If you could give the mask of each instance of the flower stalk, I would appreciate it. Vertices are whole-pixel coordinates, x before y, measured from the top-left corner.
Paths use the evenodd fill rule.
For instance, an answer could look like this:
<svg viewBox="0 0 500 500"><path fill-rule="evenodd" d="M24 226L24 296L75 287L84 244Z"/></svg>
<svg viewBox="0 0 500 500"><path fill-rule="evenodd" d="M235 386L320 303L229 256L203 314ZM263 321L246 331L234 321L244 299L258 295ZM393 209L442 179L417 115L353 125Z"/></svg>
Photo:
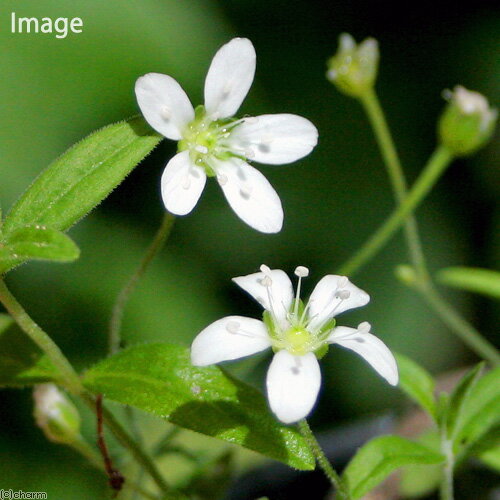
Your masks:
<svg viewBox="0 0 500 500"><path fill-rule="evenodd" d="M163 219L151 243L137 268L119 294L113 307L109 328L109 351L112 355L120 350L121 338L121 327L125 308L127 303L137 284L146 271L151 262L164 246L171 232L176 217L166 211Z"/></svg>

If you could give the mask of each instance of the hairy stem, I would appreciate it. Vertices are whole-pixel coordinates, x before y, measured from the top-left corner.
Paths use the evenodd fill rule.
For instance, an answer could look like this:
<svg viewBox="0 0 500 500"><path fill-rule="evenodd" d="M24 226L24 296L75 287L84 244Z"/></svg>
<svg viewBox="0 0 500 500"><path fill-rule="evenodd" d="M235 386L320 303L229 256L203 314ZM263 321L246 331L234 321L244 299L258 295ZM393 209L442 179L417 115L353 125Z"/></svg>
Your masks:
<svg viewBox="0 0 500 500"><path fill-rule="evenodd" d="M401 205L407 194L407 184L403 169L383 111L376 94L374 90L370 89L361 98L361 102L370 122L376 138L397 201ZM410 258L414 266L421 278L425 279L429 278L421 242L419 237L417 223L415 217L412 215L406 219L404 226L405 234L409 250Z"/></svg>
<svg viewBox="0 0 500 500"><path fill-rule="evenodd" d="M154 258L163 247L170 234L175 218L171 213L165 212L162 222L155 235L151 243L138 266L118 295L112 310L111 320L109 326L109 352L112 354L119 350L121 342L121 336L120 331L125 307L138 282L143 275Z"/></svg>
<svg viewBox="0 0 500 500"><path fill-rule="evenodd" d="M4 281L0 278L0 300L8 312L20 327L30 338L47 356L55 367L59 370L61 382L70 392L77 395L82 393L84 389L82 384L78 375L68 360L57 345L46 332L42 330L28 314L7 287Z"/></svg>
<svg viewBox="0 0 500 500"><path fill-rule="evenodd" d="M339 500L349 500L350 495L346 492L340 477L336 471L333 468L314 435L306 419L302 419L298 423L299 430L305 439L314 455L318 464L330 481L334 487Z"/></svg>

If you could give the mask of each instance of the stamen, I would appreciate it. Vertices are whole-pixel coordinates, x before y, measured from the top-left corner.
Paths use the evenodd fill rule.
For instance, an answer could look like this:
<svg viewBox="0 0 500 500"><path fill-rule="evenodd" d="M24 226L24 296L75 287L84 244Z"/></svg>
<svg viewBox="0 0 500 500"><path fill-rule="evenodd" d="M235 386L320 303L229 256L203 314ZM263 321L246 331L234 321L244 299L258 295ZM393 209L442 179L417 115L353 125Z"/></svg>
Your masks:
<svg viewBox="0 0 500 500"><path fill-rule="evenodd" d="M369 322L363 322L359 324L357 330L361 333L369 333L371 328L371 326Z"/></svg>
<svg viewBox="0 0 500 500"><path fill-rule="evenodd" d="M266 274L270 274L271 272L271 270L267 265L263 264L260 267L260 271Z"/></svg>
<svg viewBox="0 0 500 500"><path fill-rule="evenodd" d="M194 149L198 152L203 154L207 154L208 152L208 148L204 146L200 145L196 145Z"/></svg>
<svg viewBox="0 0 500 500"><path fill-rule="evenodd" d="M295 275L299 278L298 280L297 291L295 299L294 308L294 316L297 318L299 305L301 288L301 282L303 277L307 277L309 273L309 271L306 267L302 266L298 266L295 270Z"/></svg>
<svg viewBox="0 0 500 500"><path fill-rule="evenodd" d="M259 119L256 117L246 117L241 120L242 121L249 124L254 124L258 123Z"/></svg>
<svg viewBox="0 0 500 500"><path fill-rule="evenodd" d="M240 326L241 326L239 322L230 320L225 327L226 329L229 333L234 334L238 333Z"/></svg>
<svg viewBox="0 0 500 500"><path fill-rule="evenodd" d="M218 174L217 176L217 180L220 185L223 186L228 182L228 177L224 174Z"/></svg>
<svg viewBox="0 0 500 500"><path fill-rule="evenodd" d="M171 116L171 111L167 106L163 106L160 112L161 117L166 121L169 121L172 115Z"/></svg>
<svg viewBox="0 0 500 500"><path fill-rule="evenodd" d="M260 284L265 287L268 288L272 286L272 279L269 277L271 276L266 276L260 280Z"/></svg>

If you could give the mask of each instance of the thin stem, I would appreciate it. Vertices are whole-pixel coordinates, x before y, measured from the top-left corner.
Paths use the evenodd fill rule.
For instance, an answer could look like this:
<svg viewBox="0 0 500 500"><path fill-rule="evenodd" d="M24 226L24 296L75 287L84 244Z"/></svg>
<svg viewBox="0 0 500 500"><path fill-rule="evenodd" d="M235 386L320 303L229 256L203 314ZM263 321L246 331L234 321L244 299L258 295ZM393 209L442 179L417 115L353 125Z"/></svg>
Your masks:
<svg viewBox="0 0 500 500"><path fill-rule="evenodd" d="M34 321L27 313L22 306L12 294L2 279L0 279L0 300L3 304L8 312L21 328L30 338L48 357L54 366L59 370L60 376L60 382L72 393L78 395L84 390L82 384L78 375L68 360L57 345Z"/></svg>
<svg viewBox="0 0 500 500"><path fill-rule="evenodd" d="M152 460L133 439L121 425L110 411L103 405L102 408L102 414L105 423L122 445L129 450L135 459L148 473L156 483L161 490L166 493L170 490L169 486L160 473ZM95 402L93 397L88 394L84 394L84 399L88 406L95 412Z"/></svg>
<svg viewBox="0 0 500 500"><path fill-rule="evenodd" d="M339 274L350 275L357 271L364 265L384 246L406 219L408 215L412 213L423 200L429 192L439 177L444 171L449 164L452 158L450 153L444 147L440 146L435 151L414 185L408 193L408 195L392 214L375 232L369 239L339 270Z"/></svg>
<svg viewBox="0 0 500 500"><path fill-rule="evenodd" d="M417 285L416 288L430 307L434 310L446 325L467 345L482 358L487 360L494 366L500 365L500 356L496 348L490 343L468 322L459 315L439 294L431 283Z"/></svg>
<svg viewBox="0 0 500 500"><path fill-rule="evenodd" d="M339 500L349 500L349 494L346 492L340 477L336 471L333 468L314 435L306 419L302 419L298 423L299 430L305 439L315 457L317 462L334 487Z"/></svg>
<svg viewBox="0 0 500 500"><path fill-rule="evenodd" d="M452 446L452 442L447 437L445 428L441 432L441 450L446 460L443 468L441 485L440 486L440 500L454 500L453 476L454 464L454 458Z"/></svg>
<svg viewBox="0 0 500 500"><path fill-rule="evenodd" d="M80 396L95 412L95 404L91 395L86 392L77 373L59 348L44 330L40 328L28 314L7 287L4 281L0 279L0 301L20 327L40 348L44 352L60 373L58 381L72 393ZM128 448L137 461L145 468L162 490L166 492L169 488L151 460L136 444L119 423L107 409L103 406L103 414L105 422L124 447Z"/></svg>
<svg viewBox="0 0 500 500"><path fill-rule="evenodd" d="M125 307L138 282L145 272L151 262L161 249L168 238L170 234L175 218L171 213L165 212L162 222L141 261L139 265L120 292L113 307L109 328L109 350L111 354L115 353L120 349L121 339L120 331Z"/></svg>
<svg viewBox="0 0 500 500"><path fill-rule="evenodd" d="M407 184L401 163L384 114L375 91L371 88L361 97L360 101L367 115L375 135L397 201L400 205L406 197L407 193ZM427 280L429 277L421 242L419 237L417 223L415 217L412 215L406 219L404 227L411 260L420 277Z"/></svg>

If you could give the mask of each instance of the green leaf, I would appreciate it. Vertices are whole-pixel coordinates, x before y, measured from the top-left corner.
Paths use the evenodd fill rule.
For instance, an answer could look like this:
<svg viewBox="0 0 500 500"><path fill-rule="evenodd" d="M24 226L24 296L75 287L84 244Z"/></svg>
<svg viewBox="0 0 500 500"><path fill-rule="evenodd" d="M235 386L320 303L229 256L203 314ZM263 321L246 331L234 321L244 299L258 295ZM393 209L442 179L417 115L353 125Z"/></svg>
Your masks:
<svg viewBox="0 0 500 500"><path fill-rule="evenodd" d="M463 267L451 267L440 270L437 274L437 278L440 283L455 288L489 296L493 298L500 299L500 272L487 269Z"/></svg>
<svg viewBox="0 0 500 500"><path fill-rule="evenodd" d="M72 147L50 165L41 174L15 204L5 220L3 230L6 235L23 226L36 224L48 226L61 231L65 231L101 202L160 141L162 137L152 131L141 117L135 117L128 120L107 126L93 133Z"/></svg>
<svg viewBox="0 0 500 500"><path fill-rule="evenodd" d="M397 436L381 436L370 441L359 450L347 466L342 476L348 487L353 500L359 499L374 488L396 469L403 466L412 465L434 465L444 462L444 456L422 445Z"/></svg>
<svg viewBox="0 0 500 500"><path fill-rule="evenodd" d="M484 363L479 363L461 379L453 391L450 396L449 402L445 411L445 421L448 437L455 442L455 438L463 420L463 413L464 405L466 404L472 389L476 383L481 373Z"/></svg>
<svg viewBox="0 0 500 500"><path fill-rule="evenodd" d="M7 236L2 244L0 244L0 273L5 272L21 262L28 260L47 260L63 262L69 262L78 258L80 253L79 249L73 241L66 235L54 229L48 228L44 226L37 225L35 226L26 226L15 230Z"/></svg>
<svg viewBox="0 0 500 500"><path fill-rule="evenodd" d="M426 370L409 358L400 354L395 355L397 361L400 379L399 380L399 387L413 400L436 420L436 404L434 394L435 382L431 375Z"/></svg>
<svg viewBox="0 0 500 500"><path fill-rule="evenodd" d="M461 416L455 431L456 435L455 442L468 446L472 444L480 438L494 426L498 424L500 420L500 366L489 372L477 381L470 391L467 399L464 403L461 412Z"/></svg>
<svg viewBox="0 0 500 500"><path fill-rule="evenodd" d="M189 349L174 344L158 343L134 346L99 363L86 372L83 381L85 386L95 393L102 393L106 398L135 407L164 418L177 425L248 448L302 470L314 470L314 458L305 440L295 428L282 425L271 415L265 399L259 391L233 378L217 366L199 368L191 365Z"/></svg>
<svg viewBox="0 0 500 500"><path fill-rule="evenodd" d="M488 431L470 447L466 451L468 452L459 458L462 459L469 455L477 457L478 459L489 467L499 472L500 472L500 424Z"/></svg>
<svg viewBox="0 0 500 500"><path fill-rule="evenodd" d="M18 328L10 317L4 314L0 314L0 387L22 387L45 382L54 381L57 376L57 372L45 355L43 355L36 345Z"/></svg>

